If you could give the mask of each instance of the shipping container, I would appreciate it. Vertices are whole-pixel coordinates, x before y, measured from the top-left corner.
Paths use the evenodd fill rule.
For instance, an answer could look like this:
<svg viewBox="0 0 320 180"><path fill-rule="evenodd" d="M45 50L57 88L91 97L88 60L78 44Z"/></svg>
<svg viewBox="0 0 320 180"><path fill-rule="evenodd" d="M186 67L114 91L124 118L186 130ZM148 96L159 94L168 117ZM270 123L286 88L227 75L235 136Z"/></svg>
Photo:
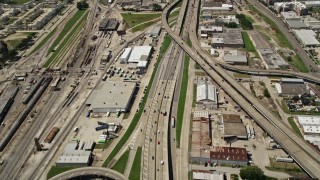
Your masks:
<svg viewBox="0 0 320 180"><path fill-rule="evenodd" d="M46 137L44 141L44 142L49 143L51 143L54 138L59 131L60 129L57 127L53 127L52 129Z"/></svg>

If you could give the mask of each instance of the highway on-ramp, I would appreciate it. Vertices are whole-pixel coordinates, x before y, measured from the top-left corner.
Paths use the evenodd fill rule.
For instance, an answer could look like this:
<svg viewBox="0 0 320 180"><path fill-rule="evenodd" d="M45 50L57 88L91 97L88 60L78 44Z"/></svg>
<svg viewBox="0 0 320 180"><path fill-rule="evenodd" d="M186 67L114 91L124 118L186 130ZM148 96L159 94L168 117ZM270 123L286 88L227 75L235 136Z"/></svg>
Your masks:
<svg viewBox="0 0 320 180"><path fill-rule="evenodd" d="M84 167L82 168L78 168L67 171L50 178L50 180L64 180L74 178L79 178L85 176L105 177L114 178L112 179L119 180L129 180L124 175L116 171L109 168L95 167Z"/></svg>
<svg viewBox="0 0 320 180"><path fill-rule="evenodd" d="M168 11L172 10L176 2L171 4L163 11L162 22L164 28L176 43L180 45L190 57L198 63L204 71L224 89L234 100L237 103L270 135L276 140L305 171L312 177L320 177L319 153L316 151L303 140L300 138L287 126L273 114L263 106L260 102L241 86L222 68L213 62L210 56L205 53L200 56L197 54L200 52L196 52L192 49L176 34L171 30L167 22L168 15ZM197 25L198 11L200 2L196 1L194 9L189 11L195 12L192 22L191 22L189 34L192 42L194 42L197 38L195 29ZM198 51L197 47L194 48Z"/></svg>

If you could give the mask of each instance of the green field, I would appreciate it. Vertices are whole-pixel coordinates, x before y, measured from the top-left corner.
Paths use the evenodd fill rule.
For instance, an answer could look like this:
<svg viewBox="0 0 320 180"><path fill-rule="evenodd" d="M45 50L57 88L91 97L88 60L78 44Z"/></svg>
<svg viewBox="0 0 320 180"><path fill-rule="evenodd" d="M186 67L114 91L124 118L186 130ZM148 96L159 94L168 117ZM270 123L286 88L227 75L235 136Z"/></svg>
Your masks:
<svg viewBox="0 0 320 180"><path fill-rule="evenodd" d="M56 28L54 29L40 42L33 50L30 54L31 54L37 51L38 50L47 43L48 40L51 39L51 38L54 34L56 30Z"/></svg>
<svg viewBox="0 0 320 180"><path fill-rule="evenodd" d="M12 0L12 2L14 2L19 5L19 4L23 4L31 1L32 0Z"/></svg>
<svg viewBox="0 0 320 180"><path fill-rule="evenodd" d="M252 76L247 74L235 73L232 75L236 78L252 78Z"/></svg>
<svg viewBox="0 0 320 180"><path fill-rule="evenodd" d="M160 17L161 15L161 13L149 14L139 14L127 13L123 13L121 14L125 22L128 29L133 27L139 24L156 19Z"/></svg>
<svg viewBox="0 0 320 180"><path fill-rule="evenodd" d="M136 26L132 28L132 32L135 32L143 30L148 27L154 24L159 21L161 21L159 20L161 19L149 22L144 23Z"/></svg>
<svg viewBox="0 0 320 180"><path fill-rule="evenodd" d="M295 122L293 117L289 117L288 120L289 123L294 131L298 136L303 137L303 136L296 123Z"/></svg>
<svg viewBox="0 0 320 180"><path fill-rule="evenodd" d="M122 174L123 174L126 168L129 156L129 150L125 151L124 153L118 160L114 165L112 168L114 170Z"/></svg>
<svg viewBox="0 0 320 180"><path fill-rule="evenodd" d="M186 96L188 84L188 75L189 71L188 70L189 66L189 62L190 58L188 55L185 55L184 60L183 70L183 74L181 86L179 99L178 104L178 108L176 126L176 137L177 147L180 147L181 129L182 131L183 118L185 106Z"/></svg>
<svg viewBox="0 0 320 180"><path fill-rule="evenodd" d="M306 73L310 72L309 71L305 64L304 63L298 55L295 55L292 59L292 61L290 63L295 67L301 72Z"/></svg>
<svg viewBox="0 0 320 180"><path fill-rule="evenodd" d="M180 9L178 9L174 11L169 14L169 19L170 19L179 15L180 11Z"/></svg>
<svg viewBox="0 0 320 180"><path fill-rule="evenodd" d="M60 53L62 51L66 52L69 48L65 48L65 47L67 44L71 46L74 42L72 41L68 41L71 39L75 40L76 38L76 36L75 36L78 31L81 31L81 27L86 20L88 15L88 11L84 11L86 12L82 17L75 25L70 32L67 37L65 37L61 43L59 45L50 57L45 63L43 66L45 67L49 67L51 64L56 58Z"/></svg>
<svg viewBox="0 0 320 180"><path fill-rule="evenodd" d="M245 44L245 49L249 52L256 52L256 50L247 32L242 32L243 40Z"/></svg>
<svg viewBox="0 0 320 180"><path fill-rule="evenodd" d="M142 147L138 147L134 160L132 166L129 177L129 180L140 180L141 163L141 157L142 151Z"/></svg>
<svg viewBox="0 0 320 180"><path fill-rule="evenodd" d="M48 53L48 54L54 50L54 49L60 42L68 33L73 28L76 23L82 16L83 15L88 11L86 10L80 10L78 11L74 14L74 15L65 25L63 29L53 43L49 48Z"/></svg>
<svg viewBox="0 0 320 180"><path fill-rule="evenodd" d="M157 61L154 66L154 69L151 76L147 89L140 107L138 112L134 115L133 119L128 128L117 144L107 158L103 164L103 167L107 167L107 166L120 150L125 142L127 141L134 130L139 121L141 116L143 113L144 107L147 100L148 95L150 91L151 86L153 82L154 77L159 63L169 46L171 42L171 38L169 36L165 36L163 43L160 49L159 55Z"/></svg>
<svg viewBox="0 0 320 180"><path fill-rule="evenodd" d="M69 166L71 167L65 166L66 167L62 166L52 166L47 175L47 179L51 179L50 178L55 176L59 174L67 171L70 170L77 168L78 168L80 167L72 166L73 167Z"/></svg>

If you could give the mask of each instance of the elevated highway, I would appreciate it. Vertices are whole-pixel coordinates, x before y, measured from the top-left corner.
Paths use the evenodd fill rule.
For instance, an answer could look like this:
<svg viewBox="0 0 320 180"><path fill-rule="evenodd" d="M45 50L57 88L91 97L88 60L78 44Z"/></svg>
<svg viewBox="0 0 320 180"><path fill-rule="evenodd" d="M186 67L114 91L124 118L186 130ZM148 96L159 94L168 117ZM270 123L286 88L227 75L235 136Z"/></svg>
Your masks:
<svg viewBox="0 0 320 180"><path fill-rule="evenodd" d="M64 180L73 178L77 178L82 179L80 178L86 176L103 177L107 177L112 178L116 180L129 180L124 175L116 171L109 168L95 167L85 167L81 168L78 168L64 172L53 177L48 180Z"/></svg>
<svg viewBox="0 0 320 180"><path fill-rule="evenodd" d="M316 84L320 84L320 78L314 74L309 73L304 73L291 71L277 70L267 69L269 70L263 69L255 69L247 67L231 65L211 58L212 61L217 64L226 69L237 72L246 74L262 76L282 76L300 78L305 80L306 81L316 83ZM207 52L203 50L200 46L198 39L193 39L196 40L191 42L193 42L193 46L198 46L197 51L200 55L205 54L207 54ZM299 55L304 59L304 57L303 53L299 51ZM167 7L169 8L171 7L170 12L174 7L176 7L171 5ZM312 60L307 60L308 63L305 63L308 65L312 63L308 62ZM194 26L193 29L197 29L197 26ZM261 4L257 3L255 4L257 4ZM306 54L305 51L304 54Z"/></svg>
<svg viewBox="0 0 320 180"><path fill-rule="evenodd" d="M200 65L202 69L226 91L234 100L237 103L271 136L277 141L292 158L312 177L320 178L320 172L319 153L316 151L303 140L299 137L287 126L273 114L269 110L265 109L263 105L245 89L240 85L221 67L206 53L202 53L196 46L194 51L176 34L169 27L167 20L169 10L170 12L177 2L171 4L163 11L162 18L162 23L164 28L176 43L194 60ZM192 42L197 41L196 31L198 14L199 12L199 6L200 2L197 0L193 10L188 10L194 13L190 26L189 34Z"/></svg>

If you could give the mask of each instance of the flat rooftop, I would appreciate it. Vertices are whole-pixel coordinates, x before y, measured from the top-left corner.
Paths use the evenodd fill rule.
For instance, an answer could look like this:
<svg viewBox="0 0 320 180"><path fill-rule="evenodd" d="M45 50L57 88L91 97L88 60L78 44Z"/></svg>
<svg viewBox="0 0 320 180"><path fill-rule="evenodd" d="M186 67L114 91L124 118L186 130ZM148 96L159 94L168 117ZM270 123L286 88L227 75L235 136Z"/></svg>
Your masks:
<svg viewBox="0 0 320 180"><path fill-rule="evenodd" d="M242 123L242 121L240 115L230 114L223 114L221 117L221 121L222 119L224 123Z"/></svg>
<svg viewBox="0 0 320 180"><path fill-rule="evenodd" d="M240 138L243 137L241 138L246 138L247 136L247 134L245 126L241 123L224 123L224 137L236 136Z"/></svg>
<svg viewBox="0 0 320 180"><path fill-rule="evenodd" d="M136 83L129 82L113 81L105 81L99 89L95 89L90 95L86 102L87 105L91 105L90 108L91 110L95 108L113 108L122 109L126 108L131 99L132 93L134 92L136 85Z"/></svg>
<svg viewBox="0 0 320 180"><path fill-rule="evenodd" d="M293 32L302 44L308 46L308 45L311 46L315 45L316 46L320 45L320 43L317 39L316 36L318 35L312 30L307 30L301 29L303 30L293 30Z"/></svg>

